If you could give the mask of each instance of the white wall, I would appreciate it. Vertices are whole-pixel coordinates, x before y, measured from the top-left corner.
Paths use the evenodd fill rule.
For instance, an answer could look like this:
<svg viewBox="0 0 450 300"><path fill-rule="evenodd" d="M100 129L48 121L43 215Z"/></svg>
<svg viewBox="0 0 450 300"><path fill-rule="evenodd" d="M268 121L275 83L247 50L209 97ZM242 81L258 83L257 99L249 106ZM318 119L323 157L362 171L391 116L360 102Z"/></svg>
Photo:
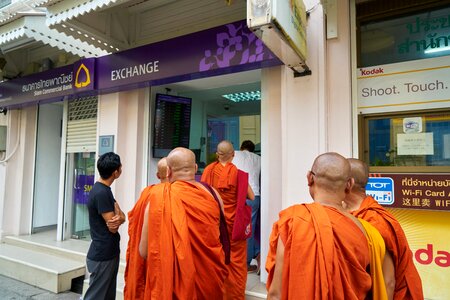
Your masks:
<svg viewBox="0 0 450 300"><path fill-rule="evenodd" d="M121 208L126 214L132 209L142 190L146 186L147 176L147 170L146 161L148 140L147 123L148 113L144 107L148 107L149 95L148 89L135 90L104 95L99 97L98 135L115 135L115 152L120 155L122 164L122 175L111 187L116 200L119 204ZM125 258L126 251L128 240L128 221L121 226L119 231L121 235L121 257Z"/></svg>
<svg viewBox="0 0 450 300"><path fill-rule="evenodd" d="M19 139L18 149L7 163L5 175L5 187L6 185L3 208L3 217L1 225L3 231L2 235L10 235L31 234L32 196L34 172L35 142L36 140L36 119L37 111L36 106L31 106L16 110L7 111L10 116L10 122L8 125L8 136L9 134L7 149L10 154Z"/></svg>
<svg viewBox="0 0 450 300"><path fill-rule="evenodd" d="M4 163L0 163L0 241L2 240L3 232L3 228L2 224L4 211L4 200L6 185L5 187L5 182L6 164ZM8 116L3 114L0 114L0 125L5 126L9 125L8 124ZM0 154L0 160L2 160L7 157L5 152L2 153L4 154Z"/></svg>
<svg viewBox="0 0 450 300"><path fill-rule="evenodd" d="M325 18L322 6L317 1L305 1L306 8L311 10L307 28L307 36L308 54L307 63L313 74L309 76L294 78L292 70L284 66L263 70L262 83L263 98L261 106L262 126L262 169L261 212L261 247L262 265L265 265L268 249L268 243L272 225L278 218L279 211L292 205L312 201L307 184L306 175L316 157L323 152L336 151L345 156L351 156L352 147L351 104L350 32L349 3L344 0L338 1L338 38L326 41L326 31ZM267 275L264 269L260 280L267 281Z"/></svg>

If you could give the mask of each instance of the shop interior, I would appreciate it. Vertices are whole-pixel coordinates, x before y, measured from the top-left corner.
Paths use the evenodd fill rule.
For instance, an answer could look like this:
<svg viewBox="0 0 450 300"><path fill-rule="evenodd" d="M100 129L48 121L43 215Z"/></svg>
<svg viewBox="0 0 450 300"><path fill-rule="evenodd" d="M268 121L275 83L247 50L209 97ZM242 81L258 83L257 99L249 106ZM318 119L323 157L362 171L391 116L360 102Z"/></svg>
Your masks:
<svg viewBox="0 0 450 300"><path fill-rule="evenodd" d="M180 82L152 88L152 97L154 121L150 124L153 136L150 142L150 148L154 150L158 147L156 140L158 134L164 133L166 139L178 134L178 130L184 130L171 127L175 124L173 111L167 112L162 116L158 101L158 94L172 95L191 102L190 108L180 113L183 115L190 114L189 130L185 133L184 145L175 143L167 146L168 149L178 146L188 146L195 154L200 174L205 166L215 160L216 145L223 140L230 140L234 146L235 150L239 150L240 144L245 140L252 140L256 146L255 152L260 153L260 144L261 136L260 132L261 90L260 76L262 70L253 70L244 72ZM158 123L160 118L167 118L165 124L158 127ZM153 157L164 156L153 151Z"/></svg>

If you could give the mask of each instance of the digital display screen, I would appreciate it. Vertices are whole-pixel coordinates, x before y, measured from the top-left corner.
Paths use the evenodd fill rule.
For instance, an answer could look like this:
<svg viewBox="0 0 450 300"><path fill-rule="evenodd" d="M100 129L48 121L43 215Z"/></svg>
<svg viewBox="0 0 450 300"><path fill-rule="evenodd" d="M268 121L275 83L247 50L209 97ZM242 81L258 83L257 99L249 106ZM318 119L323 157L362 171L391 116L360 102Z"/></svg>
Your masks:
<svg viewBox="0 0 450 300"><path fill-rule="evenodd" d="M153 138L153 157L158 158L165 157L173 149L177 147L182 147L189 148L191 109L192 99L190 98L176 96L163 94L156 94L155 105L154 140Z"/></svg>

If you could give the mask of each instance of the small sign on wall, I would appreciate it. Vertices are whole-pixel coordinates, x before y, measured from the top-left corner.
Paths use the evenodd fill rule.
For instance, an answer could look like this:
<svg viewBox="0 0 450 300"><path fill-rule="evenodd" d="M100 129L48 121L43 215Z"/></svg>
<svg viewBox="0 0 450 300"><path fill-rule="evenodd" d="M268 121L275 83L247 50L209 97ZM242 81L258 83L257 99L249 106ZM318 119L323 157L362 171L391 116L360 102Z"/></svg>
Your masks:
<svg viewBox="0 0 450 300"><path fill-rule="evenodd" d="M98 155L102 155L108 152L113 152L114 150L114 135L105 135L103 136L99 136L99 148Z"/></svg>

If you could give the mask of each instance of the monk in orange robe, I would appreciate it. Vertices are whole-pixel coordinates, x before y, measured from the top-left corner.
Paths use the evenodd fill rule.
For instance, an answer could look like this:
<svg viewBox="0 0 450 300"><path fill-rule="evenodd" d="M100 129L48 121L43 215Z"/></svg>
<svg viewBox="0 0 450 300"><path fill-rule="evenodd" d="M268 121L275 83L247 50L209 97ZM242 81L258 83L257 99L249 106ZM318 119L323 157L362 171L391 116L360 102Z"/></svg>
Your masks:
<svg viewBox="0 0 450 300"><path fill-rule="evenodd" d="M347 208L354 216L364 219L373 225L381 234L385 242L387 250L392 258L392 272L393 276L390 277L385 274L388 292L393 293L393 299L411 299L413 300L424 299L421 280L417 270L413 262L412 252L409 247L405 234L396 218L370 196L366 195L365 187L368 181L369 170L366 164L360 160L354 159L348 159L351 166L351 175L354 179L355 183L351 191L347 196L346 202Z"/></svg>
<svg viewBox="0 0 450 300"><path fill-rule="evenodd" d="M268 299L365 299L371 288L372 281L367 269L370 261L368 243L361 223L355 218L345 211L341 203L351 188L353 181L350 177L350 166L346 159L337 153L326 153L317 157L307 177L310 193L315 203L295 205L284 210L280 214L280 219L274 224L270 239L270 247L266 265L266 269L269 275L267 283L268 293Z"/></svg>
<svg viewBox="0 0 450 300"><path fill-rule="evenodd" d="M140 197L133 208L128 214L128 218L129 222L128 227L129 240L126 255L126 264L124 276L125 281L124 292L124 300L135 300L144 299L144 295L146 278L146 261L139 255L139 246L145 211L153 185L152 185L145 188L141 193ZM161 183L168 181L167 176L167 163L166 158L163 158L158 161L156 175Z"/></svg>
<svg viewBox="0 0 450 300"><path fill-rule="evenodd" d="M248 184L248 181L244 183L238 181L238 168L231 162L234 156L234 149L231 143L227 141L223 141L218 144L217 149L218 162L212 163L206 167L202 176L201 181L209 184L218 190L224 204L224 209L228 230L229 236L232 237L233 226L234 224L237 205L237 190L238 184L245 184L247 186L247 195L242 195L252 200L254 199L254 194L251 188ZM225 282L225 295L224 299L244 299L247 276L247 265L246 261L247 251L247 240L234 241L231 239L231 262L228 267L229 274Z"/></svg>
<svg viewBox="0 0 450 300"><path fill-rule="evenodd" d="M177 299L222 299L224 291L224 281L227 275L220 224L221 220L226 227L220 197L215 198L207 188L195 181L195 174L197 170L194 153L187 148L176 148L169 153L167 159L169 183L154 185L149 196L149 203L145 211L139 248L140 253L147 261L147 274L145 288L144 299L166 300Z"/></svg>

